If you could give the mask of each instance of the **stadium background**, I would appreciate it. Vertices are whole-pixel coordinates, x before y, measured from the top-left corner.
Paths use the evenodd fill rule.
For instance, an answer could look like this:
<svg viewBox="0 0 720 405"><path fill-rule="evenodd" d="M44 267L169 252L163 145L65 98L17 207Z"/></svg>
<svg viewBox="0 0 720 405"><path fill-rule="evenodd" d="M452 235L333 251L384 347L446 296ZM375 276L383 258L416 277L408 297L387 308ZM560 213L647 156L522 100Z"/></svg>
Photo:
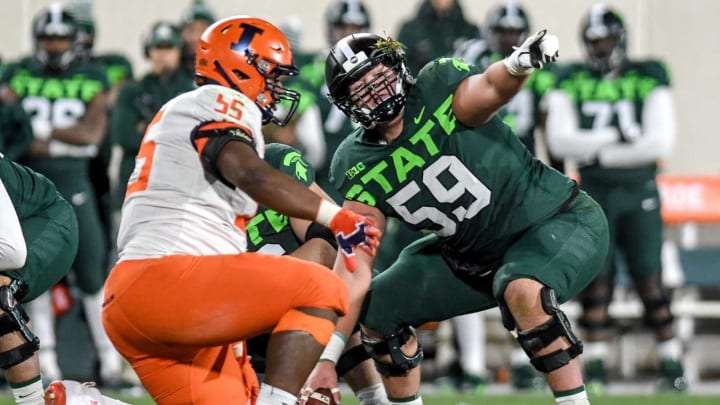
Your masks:
<svg viewBox="0 0 720 405"><path fill-rule="evenodd" d="M720 138L715 135L714 117L720 109L720 98L715 94L720 88L720 43L720 26L716 23L720 12L720 2L712 0L609 0L605 4L613 6L624 16L628 29L629 53L631 57L659 57L668 63L672 76L679 128L677 142L673 153L666 163L666 174L720 174L720 160L715 157L720 148ZM177 22L192 0L93 0L93 7L97 29L96 52L119 52L129 56L137 78L149 69L141 51L141 41L151 24L160 19ZM326 48L324 10L332 0L286 0L264 1L234 0L204 0L219 18L237 14L246 14L262 17L278 25L290 16L297 16L304 22L303 50L320 50ZM581 17L595 1L591 0L526 0L521 2L531 17L532 29L547 28L561 38L561 62L579 59L583 55L578 31ZM53 0L5 0L0 3L0 12L3 16L0 32L3 38L0 56L5 63L32 51L31 22L34 15ZM83 379L82 371L93 358L84 355L91 342L76 320L78 316L77 308L59 324L58 339L64 346L59 353L67 377ZM363 0L370 8L374 32L396 35L401 22L414 16L421 0ZM498 2L494 0L457 0L462 4L466 18L482 27L487 10ZM717 230L712 230L712 240L720 240ZM531 402L497 402L502 403L540 403L548 401ZM678 400L667 403L679 404L687 402ZM612 403L638 403L617 401Z"/></svg>
<svg viewBox="0 0 720 405"><path fill-rule="evenodd" d="M715 134L713 117L720 111L720 97L716 94L720 87L720 25L716 22L720 14L720 2L713 0L607 0L606 4L613 6L624 16L628 27L629 53L631 57L659 57L667 61L672 77L677 104L678 138L673 155L667 162L667 172L679 174L720 174L720 160L716 157L720 146L720 137ZM93 0L97 29L96 52L119 51L131 58L137 76L146 73L147 67L141 51L141 38L153 22L161 19L178 22L191 0ZM304 24L304 49L313 50L326 48L324 11L330 0L280 0L262 1L240 0L205 0L218 17L240 14L254 15L278 24L291 15L300 17ZM520 1L529 13L533 29L546 28L559 36L561 43L561 61L566 62L582 56L579 38L580 18L596 0L528 0ZM30 51L32 47L30 32L32 17L52 0L4 0L0 6L3 22L0 26L0 36L3 40L0 55L5 62ZM374 32L396 35L402 21L415 15L420 0L364 0L370 9ZM495 0L459 0L468 20L483 26L487 10L495 4Z"/></svg>

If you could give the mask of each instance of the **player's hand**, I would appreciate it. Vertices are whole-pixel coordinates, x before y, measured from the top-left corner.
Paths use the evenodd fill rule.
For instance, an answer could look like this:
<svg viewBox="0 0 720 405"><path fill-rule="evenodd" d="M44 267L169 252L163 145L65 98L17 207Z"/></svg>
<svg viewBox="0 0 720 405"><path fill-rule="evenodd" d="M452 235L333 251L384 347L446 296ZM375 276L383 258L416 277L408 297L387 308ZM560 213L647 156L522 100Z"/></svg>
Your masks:
<svg viewBox="0 0 720 405"><path fill-rule="evenodd" d="M341 253L347 267L350 272L354 271L356 267L354 248L359 248L372 256L375 256L379 243L380 231L376 227L372 219L365 217L345 208L341 208L334 216L330 222L329 227L334 234L338 242L338 249Z"/></svg>
<svg viewBox="0 0 720 405"><path fill-rule="evenodd" d="M338 386L338 378L335 368L335 364L331 361L322 361L318 362L300 391L299 405L305 405L311 394L318 388L329 388L337 404L341 403L341 395Z"/></svg>
<svg viewBox="0 0 720 405"><path fill-rule="evenodd" d="M535 67L541 69L545 64L556 61L559 55L559 42L557 36L551 34L547 34L547 30L543 29L526 39L520 47L514 47L514 52L504 60L506 67L511 75L518 76L522 76L531 74Z"/></svg>

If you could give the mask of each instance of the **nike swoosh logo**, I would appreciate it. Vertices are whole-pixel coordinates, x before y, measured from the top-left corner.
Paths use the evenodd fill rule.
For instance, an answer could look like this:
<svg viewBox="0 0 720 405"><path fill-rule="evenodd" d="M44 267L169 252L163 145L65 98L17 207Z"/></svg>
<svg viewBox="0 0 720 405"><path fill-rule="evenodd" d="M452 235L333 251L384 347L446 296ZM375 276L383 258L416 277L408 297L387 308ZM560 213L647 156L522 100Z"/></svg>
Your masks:
<svg viewBox="0 0 720 405"><path fill-rule="evenodd" d="M424 113L425 107L426 106L423 106L419 114L413 119L415 124L418 125L420 122Z"/></svg>
<svg viewBox="0 0 720 405"><path fill-rule="evenodd" d="M33 394L31 392L30 394L22 395L18 395L18 398L21 399L28 397Z"/></svg>

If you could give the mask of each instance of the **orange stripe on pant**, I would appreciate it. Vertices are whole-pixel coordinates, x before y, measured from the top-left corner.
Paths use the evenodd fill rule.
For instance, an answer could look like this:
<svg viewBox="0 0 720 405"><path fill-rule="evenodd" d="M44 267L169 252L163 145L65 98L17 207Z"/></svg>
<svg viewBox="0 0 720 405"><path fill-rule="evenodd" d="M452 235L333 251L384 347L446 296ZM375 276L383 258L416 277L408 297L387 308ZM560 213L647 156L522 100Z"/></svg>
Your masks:
<svg viewBox="0 0 720 405"><path fill-rule="evenodd" d="M112 271L105 285L105 302L103 310L103 322L109 337L118 350L130 363L155 401L162 405L189 404L246 404L249 387L244 383L249 377L244 376L233 355L232 344L262 333L270 332L287 313L298 307L311 307L329 309L344 315L348 306L347 290L341 280L325 267L286 256L281 257L247 253L233 255L199 256L177 256L120 262ZM326 327L309 332L327 341L330 333ZM301 324L297 330L304 330Z"/></svg>

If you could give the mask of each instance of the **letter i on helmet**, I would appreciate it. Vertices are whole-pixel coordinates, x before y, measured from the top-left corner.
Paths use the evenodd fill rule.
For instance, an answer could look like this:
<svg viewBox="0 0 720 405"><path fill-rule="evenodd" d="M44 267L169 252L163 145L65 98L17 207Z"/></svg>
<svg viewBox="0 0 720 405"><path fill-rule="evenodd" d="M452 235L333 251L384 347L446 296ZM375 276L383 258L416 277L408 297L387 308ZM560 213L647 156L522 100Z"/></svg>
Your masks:
<svg viewBox="0 0 720 405"><path fill-rule="evenodd" d="M297 75L298 69L293 63L292 53L287 39L277 27L262 19L245 16L236 16L223 19L214 23L204 31L198 43L195 64L195 80L198 85L216 84L237 90L255 102L262 112L264 124L271 122L283 126L287 124L296 110L300 99L299 93L282 86L281 77ZM286 111L281 118L275 115L278 110ZM277 109L279 103L283 108Z"/></svg>

